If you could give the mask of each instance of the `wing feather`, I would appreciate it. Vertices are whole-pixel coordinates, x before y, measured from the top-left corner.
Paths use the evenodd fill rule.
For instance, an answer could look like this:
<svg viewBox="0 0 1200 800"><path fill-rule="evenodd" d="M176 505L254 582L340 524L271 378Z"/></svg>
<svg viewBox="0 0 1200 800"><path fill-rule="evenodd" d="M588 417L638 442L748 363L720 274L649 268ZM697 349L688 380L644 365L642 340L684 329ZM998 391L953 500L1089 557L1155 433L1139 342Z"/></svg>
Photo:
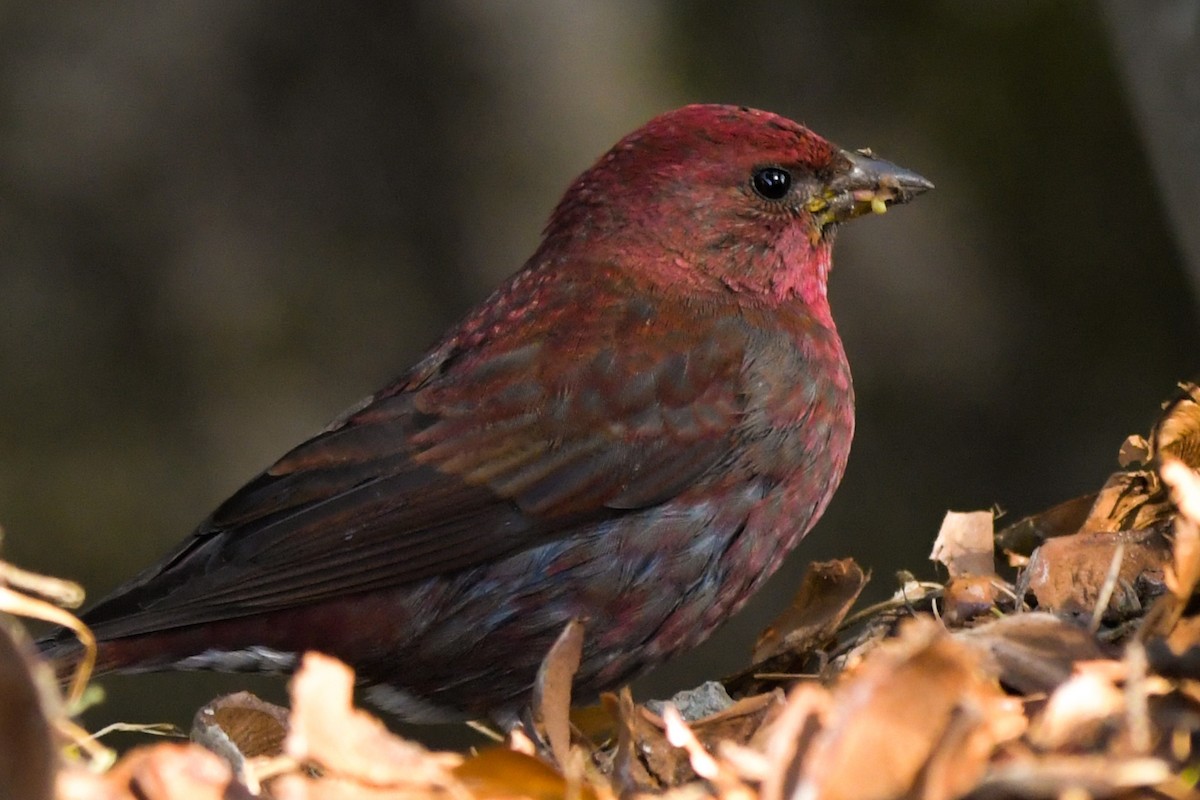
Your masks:
<svg viewBox="0 0 1200 800"><path fill-rule="evenodd" d="M572 307L572 337L557 336L565 310L549 302L492 322L486 338L470 335L472 319L422 363L420 378L410 374L287 454L225 502L176 553L101 603L87 618L102 636L122 636L293 606L386 586L395 586L484 563L616 515L660 503L689 488L730 455L742 417L741 377L751 332L737 315L702 325L689 323L690 309L664 302L656 307L613 290L590 298L585 309Z"/></svg>

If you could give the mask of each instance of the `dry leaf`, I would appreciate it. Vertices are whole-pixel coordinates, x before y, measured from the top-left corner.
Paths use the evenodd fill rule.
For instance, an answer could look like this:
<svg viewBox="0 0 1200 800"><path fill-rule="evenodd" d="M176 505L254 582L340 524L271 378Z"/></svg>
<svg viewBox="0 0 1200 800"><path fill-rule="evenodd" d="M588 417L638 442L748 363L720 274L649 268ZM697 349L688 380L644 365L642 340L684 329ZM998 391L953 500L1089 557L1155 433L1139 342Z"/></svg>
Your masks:
<svg viewBox="0 0 1200 800"><path fill-rule="evenodd" d="M616 746L611 758L611 777L618 794L623 798L661 787L661 782L652 775L640 757L641 743L638 727L638 714L630 691L627 685L617 694L606 693L601 699L604 706L616 722L617 732Z"/></svg>
<svg viewBox="0 0 1200 800"><path fill-rule="evenodd" d="M1123 547L1115 590L1107 606L1106 616L1122 619L1141 610L1163 590L1164 568L1171 556L1170 543L1157 529L1127 531L1083 533L1049 540L1034 553L1026 570L1029 590L1035 595L1039 609L1091 617L1103 591L1118 548Z"/></svg>
<svg viewBox="0 0 1200 800"><path fill-rule="evenodd" d="M127 754L107 773L100 776L76 767L62 772L58 776L56 800L250 800L254 796L234 779L231 769L222 759L198 745L170 743L138 748Z"/></svg>
<svg viewBox="0 0 1200 800"><path fill-rule="evenodd" d="M190 734L192 740L219 755L231 764L239 777L246 779L246 760L252 758L271 758L281 755L288 729L289 709L262 700L249 692L239 692L219 697L196 712Z"/></svg>
<svg viewBox="0 0 1200 800"><path fill-rule="evenodd" d="M1014 798L1064 798L1069 790L1074 793L1073 797L1095 799L1125 796L1129 788L1156 786L1171 779L1171 770L1167 763L1159 759L1143 758L1123 760L1092 756L1050 756L1038 758L1026 758L1001 764L992 769L971 795L972 800L1010 800Z"/></svg>
<svg viewBox="0 0 1200 800"><path fill-rule="evenodd" d="M536 757L501 747L489 747L454 769L454 775L476 800L498 800L502 798L531 798L535 800L566 800L573 796L578 800L598 800L596 793L589 785L571 787L562 775Z"/></svg>
<svg viewBox="0 0 1200 800"><path fill-rule="evenodd" d="M714 757L695 735L674 707L668 706L663 716L667 738L672 745L685 751L693 771L696 775L713 784L721 800L754 800L754 794L731 767Z"/></svg>
<svg viewBox="0 0 1200 800"><path fill-rule="evenodd" d="M1030 695L1051 691L1069 678L1077 663L1104 658L1106 653L1092 634L1082 627L1043 611L1005 616L971 629L958 631L953 634L956 639L981 653L983 667L1005 686L1022 695Z"/></svg>
<svg viewBox="0 0 1200 800"><path fill-rule="evenodd" d="M1114 722L1119 721L1124 705L1124 695L1109 676L1100 671L1083 668L1053 692L1045 706L1033 722L1030 731L1030 741L1037 747L1048 750L1070 747L1083 750L1090 749L1102 743L1101 737L1109 732Z"/></svg>
<svg viewBox="0 0 1200 800"><path fill-rule="evenodd" d="M720 742L728 742L741 745L747 743L758 730L769 723L781 712L784 705L784 696L781 690L777 690L744 698L717 713L689 722L691 729L700 741L711 750L715 750Z"/></svg>
<svg viewBox="0 0 1200 800"><path fill-rule="evenodd" d="M802 766L810 747L831 711L832 699L830 692L821 686L802 682L792 689L784 707L771 724L761 729L752 745L756 745L765 754L770 765L761 785L761 800L782 800L795 797L796 786L802 775Z"/></svg>
<svg viewBox="0 0 1200 800"><path fill-rule="evenodd" d="M1010 597L1010 594L1002 589L1004 585L997 576L960 575L951 579L944 589L942 599L942 614L945 622L952 627L959 626L988 613L995 608L1001 599Z"/></svg>
<svg viewBox="0 0 1200 800"><path fill-rule="evenodd" d="M903 625L899 640L888 642L873 651L855 673L837 686L825 728L817 734L802 763L796 794L838 800L900 797L916 789L929 762L947 747L954 749L953 756L938 759L945 768L939 775L937 786L926 786L929 798L954 797L972 787L986 770L988 757L998 740L1019 734L1024 719L980 669L974 652L954 641L937 623L920 617Z"/></svg>
<svg viewBox="0 0 1200 800"><path fill-rule="evenodd" d="M801 585L790 606L760 635L751 660L757 665L782 653L801 654L824 645L833 635L866 584L868 579L860 567L851 559L811 563L802 580Z"/></svg>
<svg viewBox="0 0 1200 800"><path fill-rule="evenodd" d="M463 761L460 755L446 753L431 753L421 746L394 736L378 719L352 706L353 672L335 659L316 653L306 653L291 685L293 708L285 749L286 754L298 762L314 762L331 774L372 786L418 789L431 793L449 789L457 782L450 771Z"/></svg>
<svg viewBox="0 0 1200 800"><path fill-rule="evenodd" d="M541 663L534 683L532 704L534 725L538 728L538 736L549 745L550 752L561 770L567 764L571 741L570 711L573 679L581 661L584 636L584 626L581 620L572 619L563 629Z"/></svg>
<svg viewBox="0 0 1200 800"><path fill-rule="evenodd" d="M945 565L951 577L968 576L988 576L995 575L993 531L993 515L992 511L960 512L946 512L929 558Z"/></svg>
<svg viewBox="0 0 1200 800"><path fill-rule="evenodd" d="M1180 384L1180 392L1167 403L1162 416L1151 435L1151 441L1155 456L1162 460L1177 459L1194 470L1200 469L1200 385L1188 382Z"/></svg>
<svg viewBox="0 0 1200 800"><path fill-rule="evenodd" d="M1027 556L1048 539L1075 533L1081 529L1096 501L1098 494L1092 493L1065 501L1036 514L1018 520L999 531L995 537L995 546L1006 552Z"/></svg>

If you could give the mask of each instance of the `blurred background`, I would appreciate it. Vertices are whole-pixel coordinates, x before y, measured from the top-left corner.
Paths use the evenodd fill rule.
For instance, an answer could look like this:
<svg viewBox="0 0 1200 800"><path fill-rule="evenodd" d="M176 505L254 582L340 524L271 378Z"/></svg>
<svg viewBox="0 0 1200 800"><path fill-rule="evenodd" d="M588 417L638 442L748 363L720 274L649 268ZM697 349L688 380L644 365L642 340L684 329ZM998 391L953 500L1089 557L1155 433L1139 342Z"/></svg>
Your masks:
<svg viewBox="0 0 1200 800"><path fill-rule="evenodd" d="M1090 2L730 3L659 0L290 4L227 2L0 4L0 519L5 559L82 582L95 599L159 556L247 478L410 364L445 328L525 260L561 190L615 140L660 111L689 102L732 102L770 109L803 122L846 147L867 147L934 180L938 188L912 205L849 226L840 236L831 299L856 378L859 428L847 476L825 519L750 608L706 646L659 671L637 688L639 696L663 695L744 666L757 631L787 603L808 560L852 556L874 572L873 597L891 593L897 568L934 575L926 557L944 511L1002 507L1012 519L1100 486L1125 435L1146 430L1175 383L1197 370L1198 158L1200 150L1200 17L1192 0L1102 5ZM169 720L183 725L216 692L248 687L278 700L284 681L181 675L105 679L110 698L86 722Z"/></svg>

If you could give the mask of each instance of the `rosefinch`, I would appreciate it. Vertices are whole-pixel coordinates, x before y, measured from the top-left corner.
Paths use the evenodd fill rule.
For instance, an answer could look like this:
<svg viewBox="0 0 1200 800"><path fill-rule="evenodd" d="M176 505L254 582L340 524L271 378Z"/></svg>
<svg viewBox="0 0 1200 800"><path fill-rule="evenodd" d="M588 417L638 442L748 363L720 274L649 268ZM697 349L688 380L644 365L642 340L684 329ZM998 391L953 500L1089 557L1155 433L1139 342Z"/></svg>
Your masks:
<svg viewBox="0 0 1200 800"><path fill-rule="evenodd" d="M508 720L524 707L540 660L568 621L583 619L586 642L574 689L580 699L625 682L677 651L696 645L743 605L822 514L843 473L853 430L852 380L825 294L837 224L931 188L927 180L863 153L844 152L792 120L742 107L695 105L664 114L622 140L571 185L551 217L539 248L521 269L398 379L292 450L221 505L178 549L92 608L84 617L99 639L102 670L189 669L287 671L305 650L321 650L354 665L373 702L410 720L429 721L485 715ZM51 656L68 657L72 646L61 633L46 649Z"/></svg>

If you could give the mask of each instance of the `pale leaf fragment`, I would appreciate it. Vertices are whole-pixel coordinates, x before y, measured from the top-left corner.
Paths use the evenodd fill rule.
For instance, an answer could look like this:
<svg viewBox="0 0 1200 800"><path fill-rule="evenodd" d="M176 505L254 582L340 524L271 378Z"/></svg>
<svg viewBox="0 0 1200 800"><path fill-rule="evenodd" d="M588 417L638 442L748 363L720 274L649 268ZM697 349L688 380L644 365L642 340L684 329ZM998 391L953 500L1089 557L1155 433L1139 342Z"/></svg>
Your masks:
<svg viewBox="0 0 1200 800"><path fill-rule="evenodd" d="M993 513L989 511L963 512L946 512L929 558L945 565L951 577L970 575L983 576L995 574L994 561Z"/></svg>
<svg viewBox="0 0 1200 800"><path fill-rule="evenodd" d="M292 683L293 710L284 749L287 755L298 762L314 762L327 772L366 785L410 787L431 791L452 789L458 784L450 771L462 762L462 756L450 753L431 753L421 746L392 735L379 720L352 706L353 671L332 657L307 652Z"/></svg>
<svg viewBox="0 0 1200 800"><path fill-rule="evenodd" d="M570 750L571 736L570 713L573 680L582 658L584 635L584 626L581 620L573 619L566 624L540 665L535 681L532 704L534 722L560 769L566 767Z"/></svg>

